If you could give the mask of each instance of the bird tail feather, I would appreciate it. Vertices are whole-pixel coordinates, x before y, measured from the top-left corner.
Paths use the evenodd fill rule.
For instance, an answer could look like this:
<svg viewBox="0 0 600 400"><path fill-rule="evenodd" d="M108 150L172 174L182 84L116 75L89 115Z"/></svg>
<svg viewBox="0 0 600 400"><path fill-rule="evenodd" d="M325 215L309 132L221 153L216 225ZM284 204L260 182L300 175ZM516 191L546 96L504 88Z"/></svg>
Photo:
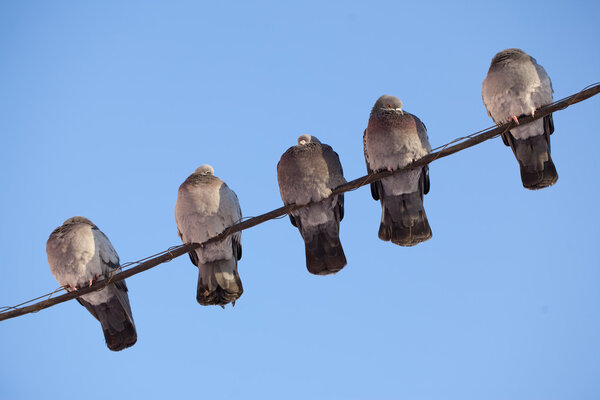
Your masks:
<svg viewBox="0 0 600 400"><path fill-rule="evenodd" d="M217 305L224 306L231 302L234 306L236 300L242 295L243 291L242 283L237 270L237 260L235 257L230 259L213 261L205 264L198 264L199 273L197 291L197 301L202 305Z"/></svg>
<svg viewBox="0 0 600 400"><path fill-rule="evenodd" d="M526 139L517 139L511 134L508 135L508 141L512 150L519 163L522 182L523 186L528 189L533 190L541 189L552 185L556 183L558 179L558 175L550 154L550 135L553 131L552 118L544 121L545 132L541 135L530 137Z"/></svg>
<svg viewBox="0 0 600 400"><path fill-rule="evenodd" d="M423 199L419 191L400 195L387 195L381 199L382 203L382 220L379 229L378 235L381 240L388 241L403 246L413 246L431 238L432 234L423 205Z"/></svg>
<svg viewBox="0 0 600 400"><path fill-rule="evenodd" d="M316 275L325 275L334 274L341 270L347 263L346 259L339 237L339 222L335 221L328 222L311 228L303 227L303 236L305 243L306 264L309 272Z"/></svg>
<svg viewBox="0 0 600 400"><path fill-rule="evenodd" d="M106 343L108 348L113 351L119 351L132 346L137 342L137 334L128 300L123 301L123 296L127 297L126 291L121 293L121 289L110 286L103 290L111 290L115 295L110 297L107 302L98 304L92 304L81 298L77 300L88 309L92 315L98 319L102 327Z"/></svg>

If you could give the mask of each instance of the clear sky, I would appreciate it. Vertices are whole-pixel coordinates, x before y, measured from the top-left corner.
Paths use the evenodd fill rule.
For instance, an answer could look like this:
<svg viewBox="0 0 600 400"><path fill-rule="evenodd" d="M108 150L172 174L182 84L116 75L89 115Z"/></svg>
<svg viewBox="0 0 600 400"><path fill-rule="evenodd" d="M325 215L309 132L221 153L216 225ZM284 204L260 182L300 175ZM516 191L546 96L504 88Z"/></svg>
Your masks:
<svg viewBox="0 0 600 400"><path fill-rule="evenodd" d="M467 2L343 2L57 1L2 1L0 9L0 306L16 304L57 288L46 261L45 244L50 232L70 216L86 215L107 234L124 262L138 260L180 243L173 218L178 185L197 167L208 162L238 195L244 216L254 216L281 206L275 167L281 155L303 133L313 134L338 152L348 181L366 174L361 138L372 106L380 94L394 94L426 124L433 148L492 125L481 100L481 84L495 52L516 46L532 54L551 76L557 100L600 80L600 5L597 1ZM117 353L107 350L99 323L75 301L0 323L0 399L128 398L283 399L600 399L600 263L597 250L600 233L598 134L599 97L555 114L552 153L560 178L554 187L534 192L522 188L516 159L498 138L430 165L431 190L424 201L434 238L411 249L377 239L381 209L366 187L347 194L341 238L349 264L336 276L312 276L306 271L302 238L287 218L268 222L242 233L243 257L238 266L245 292L234 308L202 307L195 301L197 270L185 256L127 280L139 340L133 348Z"/></svg>

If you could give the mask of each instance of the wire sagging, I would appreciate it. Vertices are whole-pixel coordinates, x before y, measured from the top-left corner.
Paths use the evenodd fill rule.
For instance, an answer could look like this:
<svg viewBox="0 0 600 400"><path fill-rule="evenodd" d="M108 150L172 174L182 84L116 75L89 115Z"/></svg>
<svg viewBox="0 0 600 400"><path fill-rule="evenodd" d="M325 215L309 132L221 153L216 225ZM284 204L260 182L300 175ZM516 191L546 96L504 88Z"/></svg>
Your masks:
<svg viewBox="0 0 600 400"><path fill-rule="evenodd" d="M137 261L123 264L113 272L110 277L96 282L90 286L60 295L56 297L52 296L63 288L11 307L0 307L6 311L0 312L0 321L35 312L104 288L109 284L122 280L172 260L197 248L213 242L219 241L233 233L245 230L270 220L282 217L293 210L311 205L299 205L291 204L248 219L244 218L224 231L202 243L185 244L172 247L164 251ZM455 139L445 145L435 148L433 152L417 160L405 167L391 171L383 171L371 173L343 184L332 191L331 196L347 192L398 173L423 166L441 158L454 154L493 138L517 126L513 120L505 124L494 126L460 138ZM550 104L537 109L534 114L519 117L519 125L526 124L590 98L600 92L600 82L588 86L579 92ZM51 297L44 300L28 306L23 306L45 297Z"/></svg>

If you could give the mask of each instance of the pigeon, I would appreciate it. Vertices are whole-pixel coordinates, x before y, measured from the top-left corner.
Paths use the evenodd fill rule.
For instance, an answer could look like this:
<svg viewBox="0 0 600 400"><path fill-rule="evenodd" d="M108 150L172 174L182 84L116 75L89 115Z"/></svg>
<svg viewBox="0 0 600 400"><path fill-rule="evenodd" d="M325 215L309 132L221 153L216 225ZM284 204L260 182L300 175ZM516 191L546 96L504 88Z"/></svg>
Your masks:
<svg viewBox="0 0 600 400"><path fill-rule="evenodd" d="M316 137L309 135L301 135L296 146L290 147L282 156L277 166L277 174L281 197L285 205L292 204L305 205L312 202L309 206L293 210L289 215L292 225L298 228L305 243L306 266L309 272L316 275L325 275L334 274L342 269L347 263L346 258L339 237L339 226L344 214L344 195L340 194L330 197L333 189L340 185L346 183L338 155L329 145L321 143Z"/></svg>
<svg viewBox="0 0 600 400"><path fill-rule="evenodd" d="M368 173L402 168L431 152L430 146L425 125L416 116L402 110L402 102L396 97L384 94L376 102L372 109L366 130L363 136L364 152ZM428 165L389 176L371 184L372 199L381 201L382 215L378 235L381 240L404 246L413 246L431 238L432 234L423 205L423 196L428 193L430 184Z"/></svg>
<svg viewBox="0 0 600 400"><path fill-rule="evenodd" d="M175 218L179 236L184 243L201 243L219 234L242 219L242 214L237 196L222 180L215 176L213 167L209 165L202 165L183 182L179 188L175 209ZM234 306L236 301L243 293L242 283L237 270L237 262L242 258L241 232L236 232L221 241L207 244L188 253L191 261L199 270L197 293L197 301L202 305L219 305L223 307L230 302Z"/></svg>
<svg viewBox="0 0 600 400"><path fill-rule="evenodd" d="M518 118L524 115L533 114L536 109L553 102L553 91L551 81L543 67L537 63L535 59L520 49L512 49L502 50L493 58L487 75L483 82L482 89L482 99L489 115L497 125L513 120L518 124ZM519 164L522 183L525 188L533 190L547 187L557 182L558 176L555 166L550 155L550 135L554 130L552 113L542 118L527 124L518 126L502 134L503 141L506 146L510 146Z"/></svg>
<svg viewBox="0 0 600 400"><path fill-rule="evenodd" d="M111 243L105 234L86 217L76 216L66 220L63 224L52 232L47 242L46 251L51 272L58 282L69 292L74 291L86 285L90 285L99 278L103 279L110 278L112 274L119 266L119 258ZM77 301L85 307L101 324L107 347L113 351L119 351L134 345L137 340L137 334L133 318L125 280L110 283L106 288L78 297Z"/></svg>

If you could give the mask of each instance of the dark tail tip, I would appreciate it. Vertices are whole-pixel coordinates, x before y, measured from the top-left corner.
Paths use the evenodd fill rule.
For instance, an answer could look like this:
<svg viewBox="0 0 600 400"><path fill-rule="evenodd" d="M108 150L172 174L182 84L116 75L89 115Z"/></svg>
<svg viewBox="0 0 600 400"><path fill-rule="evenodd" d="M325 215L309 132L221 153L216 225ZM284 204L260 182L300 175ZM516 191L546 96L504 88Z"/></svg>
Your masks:
<svg viewBox="0 0 600 400"><path fill-rule="evenodd" d="M319 232L310 242L305 243L306 264L309 272L316 275L327 275L334 274L341 270L347 263L347 262L339 237L334 237L327 235L323 232Z"/></svg>
<svg viewBox="0 0 600 400"><path fill-rule="evenodd" d="M532 190L541 189L552 185L556 183L558 179L558 175L554 164L550 155L550 135L553 131L552 116L544 120L544 133L536 136L529 137L525 139L516 139L511 133L507 136L512 149L519 164L522 183L525 188Z"/></svg>
<svg viewBox="0 0 600 400"><path fill-rule="evenodd" d="M526 167L521 166L520 170L522 182L524 187L531 190L538 190L555 184L559 178L554 164L550 158L549 160L545 162L542 170L538 171L532 170Z"/></svg>
<svg viewBox="0 0 600 400"><path fill-rule="evenodd" d="M424 213L423 218L415 223L411 226L407 227L401 224L402 223L386 225L383 221L380 225L378 235L381 240L386 241L390 241L395 244L402 246L409 247L413 246L428 240L432 237L432 232L426 216Z"/></svg>
<svg viewBox="0 0 600 400"><path fill-rule="evenodd" d="M223 307L230 303L234 303L240 297L244 290L240 288L240 291L232 292L225 290L220 287L212 291L206 290L208 289L198 287L197 294L196 298L198 303L205 306L214 305L218 305Z"/></svg>
<svg viewBox="0 0 600 400"><path fill-rule="evenodd" d="M106 344L109 349L113 351L119 351L132 346L137 342L137 334L126 292L117 289L115 285L110 285L106 290L115 290L116 295L109 298L107 302L93 305L81 299L80 303L86 307L98 320L101 324Z"/></svg>
<svg viewBox="0 0 600 400"><path fill-rule="evenodd" d="M229 260L221 260L199 265L199 274L196 299L199 304L207 306L212 305L224 306L229 303L235 302L243 293L243 286L237 270L237 263L234 258Z"/></svg>
<svg viewBox="0 0 600 400"><path fill-rule="evenodd" d="M122 330L117 331L113 329L103 329L104 334L106 343L108 348L113 351L120 351L126 348L133 346L137 341L137 333L134 325L130 321L126 321Z"/></svg>
<svg viewBox="0 0 600 400"><path fill-rule="evenodd" d="M423 205L423 201L421 192L417 191L396 196L386 196L382 201L382 220L379 229L378 235L381 240L386 241L390 241L395 244L403 246L412 246L425 241L432 237L432 232Z"/></svg>

